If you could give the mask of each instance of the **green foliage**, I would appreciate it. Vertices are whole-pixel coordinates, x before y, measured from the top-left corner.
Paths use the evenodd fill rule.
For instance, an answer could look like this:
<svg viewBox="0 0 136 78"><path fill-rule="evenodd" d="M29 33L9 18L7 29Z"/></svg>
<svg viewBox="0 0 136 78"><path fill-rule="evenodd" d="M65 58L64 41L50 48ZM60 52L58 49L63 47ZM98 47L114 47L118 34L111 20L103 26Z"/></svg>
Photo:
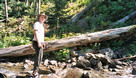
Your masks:
<svg viewBox="0 0 136 78"><path fill-rule="evenodd" d="M5 4L0 4L0 19L4 19L5 15L5 11L3 10L5 10L4 5Z"/></svg>
<svg viewBox="0 0 136 78"><path fill-rule="evenodd" d="M91 30L91 31L95 32L93 31L100 30L107 29L107 27L111 22L110 21L106 21L105 17L107 16L103 14L101 14L97 16L92 16L89 20L89 22Z"/></svg>
<svg viewBox="0 0 136 78"><path fill-rule="evenodd" d="M130 52L132 55L136 54L136 44L130 44L130 46L129 44Z"/></svg>
<svg viewBox="0 0 136 78"><path fill-rule="evenodd" d="M56 52L55 53L56 59L60 61L65 61L69 58L69 54L70 50L67 48L65 48Z"/></svg>
<svg viewBox="0 0 136 78"><path fill-rule="evenodd" d="M30 7L28 5L28 8L25 4L25 3L20 2L16 2L15 4L15 2L11 4L10 7L11 9L9 11L9 16L11 17L12 16L17 17L15 18L22 17L24 15L30 15L29 11Z"/></svg>
<svg viewBox="0 0 136 78"><path fill-rule="evenodd" d="M115 0L117 1L113 0L106 0L99 5L100 6L95 7L86 14L86 15L90 16L90 20L89 22L91 29L91 31L102 30L108 28L112 28L124 26L132 24L132 20L125 23L116 25L114 26L110 26L111 23L115 22L120 19L124 17L129 14L135 10L135 4L134 6L135 0L130 0L132 1L126 0ZM135 20L134 18L133 20ZM134 22L133 23L134 25Z"/></svg>
<svg viewBox="0 0 136 78"><path fill-rule="evenodd" d="M5 48L11 46L15 46L27 44L31 43L30 40L30 38L29 37L25 37L24 35L24 37L20 36L16 36L12 35L13 36L5 36L1 42L0 40L0 48Z"/></svg>
<svg viewBox="0 0 136 78"><path fill-rule="evenodd" d="M101 46L101 43L94 43L92 47L93 50L99 50Z"/></svg>
<svg viewBox="0 0 136 78"><path fill-rule="evenodd" d="M115 40L111 43L111 47L113 47L113 50L116 51L122 48L122 47L124 43L124 41L122 40Z"/></svg>

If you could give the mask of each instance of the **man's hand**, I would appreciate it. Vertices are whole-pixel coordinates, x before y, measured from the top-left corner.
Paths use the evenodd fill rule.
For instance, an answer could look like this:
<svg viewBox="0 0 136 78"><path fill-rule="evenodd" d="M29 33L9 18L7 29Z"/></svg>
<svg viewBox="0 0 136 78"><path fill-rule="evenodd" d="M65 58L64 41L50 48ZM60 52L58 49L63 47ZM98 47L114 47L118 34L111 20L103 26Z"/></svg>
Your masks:
<svg viewBox="0 0 136 78"><path fill-rule="evenodd" d="M44 48L43 47L41 43L38 43L38 47L40 48Z"/></svg>

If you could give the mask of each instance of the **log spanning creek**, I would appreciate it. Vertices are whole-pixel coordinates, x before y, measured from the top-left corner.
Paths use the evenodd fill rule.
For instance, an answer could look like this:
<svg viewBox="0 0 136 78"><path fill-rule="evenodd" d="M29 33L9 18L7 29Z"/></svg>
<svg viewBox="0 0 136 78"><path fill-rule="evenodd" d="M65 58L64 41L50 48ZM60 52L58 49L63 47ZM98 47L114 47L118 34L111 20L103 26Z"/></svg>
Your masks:
<svg viewBox="0 0 136 78"><path fill-rule="evenodd" d="M83 54L76 54L76 53L74 50L72 54L71 52L71 56L67 62L60 62L53 59L43 59L42 63L40 65L39 78L136 78L136 62L135 60L127 62L116 60L114 58L114 60L107 56L101 53L95 53L95 54L91 52L87 52ZM13 59L9 58L1 58L0 61L0 78L32 78L31 76L34 62L33 61L31 58L21 58L17 57Z"/></svg>

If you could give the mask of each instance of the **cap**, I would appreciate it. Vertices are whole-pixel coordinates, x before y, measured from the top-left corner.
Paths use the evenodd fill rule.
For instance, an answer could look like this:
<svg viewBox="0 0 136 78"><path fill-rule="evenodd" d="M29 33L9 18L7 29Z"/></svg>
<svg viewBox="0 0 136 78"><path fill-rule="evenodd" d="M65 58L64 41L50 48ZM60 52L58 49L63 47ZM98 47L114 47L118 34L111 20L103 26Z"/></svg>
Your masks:
<svg viewBox="0 0 136 78"><path fill-rule="evenodd" d="M40 13L40 16L46 16L45 13Z"/></svg>
<svg viewBox="0 0 136 78"><path fill-rule="evenodd" d="M40 16L44 16L46 21L48 18L48 16L44 13L43 12L39 14L38 18L38 20Z"/></svg>

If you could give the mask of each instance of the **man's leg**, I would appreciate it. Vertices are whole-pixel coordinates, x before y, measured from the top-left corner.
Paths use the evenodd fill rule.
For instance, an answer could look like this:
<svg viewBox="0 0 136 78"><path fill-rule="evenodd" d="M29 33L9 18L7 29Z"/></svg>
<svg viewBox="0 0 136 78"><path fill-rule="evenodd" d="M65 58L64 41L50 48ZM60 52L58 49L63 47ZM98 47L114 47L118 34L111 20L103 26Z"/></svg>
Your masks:
<svg viewBox="0 0 136 78"><path fill-rule="evenodd" d="M40 66L41 61L42 63L43 53L43 48L40 48L38 58L38 66Z"/></svg>
<svg viewBox="0 0 136 78"><path fill-rule="evenodd" d="M41 62L42 62L43 54L43 48L39 48L36 52L36 54L34 64L34 70L35 70L39 71L39 67Z"/></svg>
<svg viewBox="0 0 136 78"><path fill-rule="evenodd" d="M34 63L34 71L38 71L39 70L38 66L38 62L39 50L41 49L37 49L35 50L36 54L35 52Z"/></svg>

